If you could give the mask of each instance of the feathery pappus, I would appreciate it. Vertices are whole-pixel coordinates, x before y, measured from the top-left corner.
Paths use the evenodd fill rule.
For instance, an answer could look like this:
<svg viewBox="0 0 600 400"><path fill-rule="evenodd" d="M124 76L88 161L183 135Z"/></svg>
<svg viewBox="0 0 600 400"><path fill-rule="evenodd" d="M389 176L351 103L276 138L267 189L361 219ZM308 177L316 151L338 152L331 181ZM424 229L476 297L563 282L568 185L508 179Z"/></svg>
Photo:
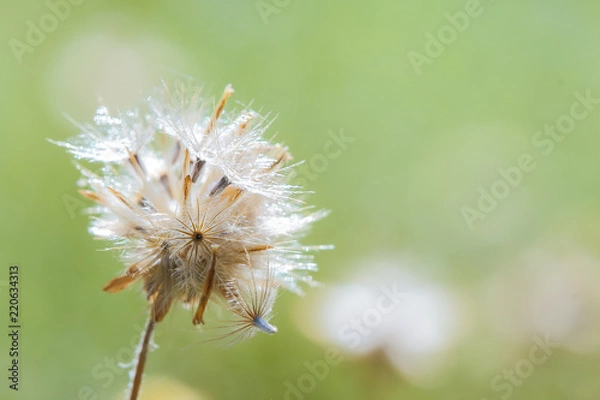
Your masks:
<svg viewBox="0 0 600 400"><path fill-rule="evenodd" d="M109 281L103 289L110 293L120 292L138 280L142 281L151 309L151 322L160 322L175 302L180 302L194 308L193 325L203 324L205 311L209 304L217 304L231 312L234 318L227 332L241 338L251 336L258 330L271 334L278 330L268 322L278 291L282 289L301 292L300 282L313 283L310 273L316 269L311 252L330 246L303 246L299 242L314 222L326 216L327 211L315 211L300 200L302 189L290 183L293 167L287 147L272 143L263 137L271 121L248 108L229 112L224 107L234 91L229 84L217 102L203 98L200 88L185 83L178 85L164 84L155 89L138 108L110 115L106 107L99 107L93 124L77 125L82 130L79 135L64 142L55 142L73 154L76 159L100 164L97 169L76 164L81 173L82 194L97 203L91 210L95 216L89 230L95 237L112 241L127 268L121 275Z"/></svg>

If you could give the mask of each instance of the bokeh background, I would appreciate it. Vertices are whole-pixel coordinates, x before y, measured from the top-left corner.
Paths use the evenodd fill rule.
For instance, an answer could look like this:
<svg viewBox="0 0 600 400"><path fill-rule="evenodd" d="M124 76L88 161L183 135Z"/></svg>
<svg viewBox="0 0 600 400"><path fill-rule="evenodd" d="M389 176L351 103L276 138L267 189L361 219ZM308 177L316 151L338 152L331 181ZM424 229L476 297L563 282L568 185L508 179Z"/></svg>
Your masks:
<svg viewBox="0 0 600 400"><path fill-rule="evenodd" d="M63 114L79 121L90 121L100 98L113 110L137 103L143 92L168 73L191 75L217 96L228 82L234 84L235 98L279 115L271 128L299 159L309 160L303 176L317 206L333 210L331 216L316 225L306 243L333 243L337 249L317 254L321 287L307 290L305 298L285 293L276 305L277 336L262 335L227 350L207 342L189 323L189 310L175 309L159 327L155 341L160 348L150 354L142 399L474 399L558 399L591 400L600 398L600 245L600 105L592 99L600 98L600 4L596 1L414 1L203 1L2 1L0 85L0 180L0 237L2 325L6 325L8 265L16 262L21 268L21 385L18 394L8 390L3 372L0 398L58 400L123 398L128 373L113 364L128 362L145 317L146 305L139 287L112 296L101 291L102 285L122 269L113 253L99 251L104 245L87 235L86 201L77 197L77 173L65 151L48 143L45 138L64 139L78 132ZM349 138L334 157L324 151L333 134ZM8 367L6 334L0 341L2 371ZM380 298L391 290L402 294L394 304ZM512 173L512 185L503 182L503 174ZM338 352L343 359L323 367ZM515 171L522 157L530 161Z"/></svg>

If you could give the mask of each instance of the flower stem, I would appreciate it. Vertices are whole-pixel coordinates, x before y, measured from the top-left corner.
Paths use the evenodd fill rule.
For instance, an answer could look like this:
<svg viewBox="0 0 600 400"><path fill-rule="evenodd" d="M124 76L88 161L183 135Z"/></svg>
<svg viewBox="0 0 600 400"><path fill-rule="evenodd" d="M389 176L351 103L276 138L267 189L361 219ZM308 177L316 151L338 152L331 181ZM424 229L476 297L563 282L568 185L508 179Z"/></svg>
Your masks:
<svg viewBox="0 0 600 400"><path fill-rule="evenodd" d="M154 328L155 324L154 316L150 315L148 319L145 331L142 338L139 347L138 345L137 361L134 380L133 381L131 389L130 400L137 400L141 385L142 381L142 377L144 370L148 351L150 342Z"/></svg>

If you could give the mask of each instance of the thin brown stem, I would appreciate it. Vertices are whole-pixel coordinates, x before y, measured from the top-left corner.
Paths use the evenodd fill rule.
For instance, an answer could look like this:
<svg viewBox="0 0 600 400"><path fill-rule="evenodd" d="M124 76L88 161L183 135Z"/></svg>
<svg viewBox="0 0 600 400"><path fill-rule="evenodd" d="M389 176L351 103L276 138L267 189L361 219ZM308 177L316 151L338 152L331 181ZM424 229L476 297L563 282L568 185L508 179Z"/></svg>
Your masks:
<svg viewBox="0 0 600 400"><path fill-rule="evenodd" d="M137 400L141 385L142 381L142 377L144 370L148 351L150 342L155 325L155 320L151 313L149 317L146 327L138 352L137 357L138 357L137 362L136 368L135 375L131 389L130 400Z"/></svg>

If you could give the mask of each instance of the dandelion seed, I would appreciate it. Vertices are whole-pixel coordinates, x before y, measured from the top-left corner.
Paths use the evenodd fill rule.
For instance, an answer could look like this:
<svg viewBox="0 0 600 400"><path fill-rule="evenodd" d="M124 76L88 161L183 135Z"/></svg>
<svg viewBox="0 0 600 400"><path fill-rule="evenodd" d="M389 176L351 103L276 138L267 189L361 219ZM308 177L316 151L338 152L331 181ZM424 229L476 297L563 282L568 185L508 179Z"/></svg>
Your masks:
<svg viewBox="0 0 600 400"><path fill-rule="evenodd" d="M138 353L139 359L132 387L131 399L137 398L148 346L155 324L162 321L175 301L195 308L192 324L205 324L205 312L211 303L223 307L234 315L225 336L249 337L259 330L272 335L278 330L269 323L274 302L280 289L302 292L298 282L312 283L309 272L316 269L310 251L322 248L302 246L299 241L314 222L327 215L324 211L311 211L298 198L302 190L288 183L292 167L285 164L292 159L285 146L271 143L262 137L271 122L252 110L226 111L226 105L234 90L229 84L214 108L201 95L201 90L188 84L174 85L164 84L148 96L141 107L111 117L105 106L98 109L93 125L78 125L82 132L71 140L55 143L64 147L78 159L101 164L97 172L78 165L82 175L82 195L96 203L90 231L96 237L113 241L126 266L126 270L103 287L107 293L121 292L136 281L142 281L150 306L150 320Z"/></svg>

